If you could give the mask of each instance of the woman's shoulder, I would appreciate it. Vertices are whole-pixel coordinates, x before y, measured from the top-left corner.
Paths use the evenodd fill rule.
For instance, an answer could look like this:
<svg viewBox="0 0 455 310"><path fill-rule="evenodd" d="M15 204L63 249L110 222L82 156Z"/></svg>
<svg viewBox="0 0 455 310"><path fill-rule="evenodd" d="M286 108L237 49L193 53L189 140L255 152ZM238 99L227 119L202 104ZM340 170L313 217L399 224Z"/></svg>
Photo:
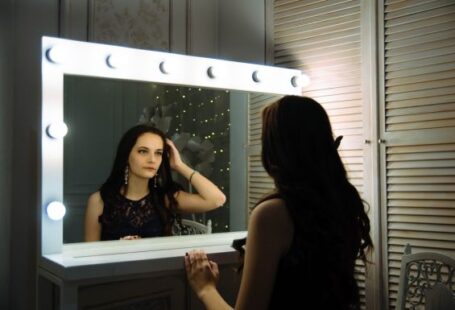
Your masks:
<svg viewBox="0 0 455 310"><path fill-rule="evenodd" d="M88 199L88 205L103 205L103 199L102 199L100 191L98 191L91 194Z"/></svg>
<svg viewBox="0 0 455 310"><path fill-rule="evenodd" d="M86 211L88 215L93 216L98 216L102 214L104 209L104 203L101 197L101 195L99 191L96 192L91 194L88 199Z"/></svg>
<svg viewBox="0 0 455 310"><path fill-rule="evenodd" d="M283 227L293 223L292 221L284 200L280 198L272 198L261 202L252 210L251 216L263 223L267 224L276 225Z"/></svg>
<svg viewBox="0 0 455 310"><path fill-rule="evenodd" d="M279 198L272 198L263 201L256 206L253 210L256 214L260 213L261 214L272 215L270 216L277 215L287 215L288 213L286 207L285 201L283 199Z"/></svg>
<svg viewBox="0 0 455 310"><path fill-rule="evenodd" d="M290 247L294 230L293 222L287 208L284 200L279 198L272 198L261 202L254 209L251 214L250 220L251 220L248 230L252 229L258 232L257 237L258 235L259 240L271 245L275 245L281 254L287 253Z"/></svg>

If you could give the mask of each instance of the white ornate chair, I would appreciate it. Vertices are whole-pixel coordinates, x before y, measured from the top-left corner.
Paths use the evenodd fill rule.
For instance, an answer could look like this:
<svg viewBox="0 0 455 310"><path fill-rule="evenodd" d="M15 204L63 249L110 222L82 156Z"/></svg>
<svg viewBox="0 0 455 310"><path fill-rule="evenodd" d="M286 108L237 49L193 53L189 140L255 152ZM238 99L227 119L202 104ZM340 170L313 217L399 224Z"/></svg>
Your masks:
<svg viewBox="0 0 455 310"><path fill-rule="evenodd" d="M184 233L181 228L176 224L174 225L173 230L173 234L176 235L181 235L186 234L184 235L204 234L211 234L212 232L212 226L210 218L207 222L207 225L205 225L196 221L191 220L187 219L182 219L182 223L185 229Z"/></svg>
<svg viewBox="0 0 455 310"><path fill-rule="evenodd" d="M445 255L429 252L424 252L412 254L411 246L407 243L402 260L396 310L411 309L442 310L455 310L455 260Z"/></svg>

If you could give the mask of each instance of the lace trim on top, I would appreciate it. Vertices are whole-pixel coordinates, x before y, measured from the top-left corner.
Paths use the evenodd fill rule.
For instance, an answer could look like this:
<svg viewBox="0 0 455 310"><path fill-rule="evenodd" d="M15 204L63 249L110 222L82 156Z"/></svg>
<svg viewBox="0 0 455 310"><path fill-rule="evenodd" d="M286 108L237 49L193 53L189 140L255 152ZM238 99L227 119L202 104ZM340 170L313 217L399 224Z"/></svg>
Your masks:
<svg viewBox="0 0 455 310"><path fill-rule="evenodd" d="M153 201L152 192L138 201L131 200L118 193L115 197L105 202L103 212L98 219L102 226L101 240L117 240L124 236L133 235L137 235L141 237L155 237L164 235L164 226L162 222L158 208Z"/></svg>

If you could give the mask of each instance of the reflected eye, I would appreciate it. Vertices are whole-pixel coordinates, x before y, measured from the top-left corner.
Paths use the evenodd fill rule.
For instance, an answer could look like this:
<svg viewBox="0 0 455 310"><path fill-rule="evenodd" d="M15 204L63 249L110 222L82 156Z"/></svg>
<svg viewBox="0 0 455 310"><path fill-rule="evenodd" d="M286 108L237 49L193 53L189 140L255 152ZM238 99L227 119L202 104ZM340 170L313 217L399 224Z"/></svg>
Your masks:
<svg viewBox="0 0 455 310"><path fill-rule="evenodd" d="M142 154L147 154L147 150L141 149L137 151L139 152L137 153Z"/></svg>
<svg viewBox="0 0 455 310"><path fill-rule="evenodd" d="M163 155L163 151L158 151L157 150L156 155L161 156Z"/></svg>

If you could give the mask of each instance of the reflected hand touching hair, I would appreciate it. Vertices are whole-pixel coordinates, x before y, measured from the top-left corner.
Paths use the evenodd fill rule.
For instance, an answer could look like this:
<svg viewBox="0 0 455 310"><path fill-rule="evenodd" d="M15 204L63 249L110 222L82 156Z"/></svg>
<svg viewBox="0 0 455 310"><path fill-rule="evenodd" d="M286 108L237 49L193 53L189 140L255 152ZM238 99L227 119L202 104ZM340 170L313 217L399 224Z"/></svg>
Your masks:
<svg viewBox="0 0 455 310"><path fill-rule="evenodd" d="M173 170L177 170L184 164L182 160L179 152L172 140L168 139L166 139L166 143L169 148L169 160L170 166Z"/></svg>
<svg viewBox="0 0 455 310"><path fill-rule="evenodd" d="M196 190L197 194L188 193L180 190L175 197L179 205L180 210L187 213L202 212L211 210L221 206L225 203L226 199L225 195L220 191L216 185L197 171L191 168L186 164L182 160L179 152L174 144L171 140L167 139L165 140L169 148L169 162L172 169L186 178Z"/></svg>

